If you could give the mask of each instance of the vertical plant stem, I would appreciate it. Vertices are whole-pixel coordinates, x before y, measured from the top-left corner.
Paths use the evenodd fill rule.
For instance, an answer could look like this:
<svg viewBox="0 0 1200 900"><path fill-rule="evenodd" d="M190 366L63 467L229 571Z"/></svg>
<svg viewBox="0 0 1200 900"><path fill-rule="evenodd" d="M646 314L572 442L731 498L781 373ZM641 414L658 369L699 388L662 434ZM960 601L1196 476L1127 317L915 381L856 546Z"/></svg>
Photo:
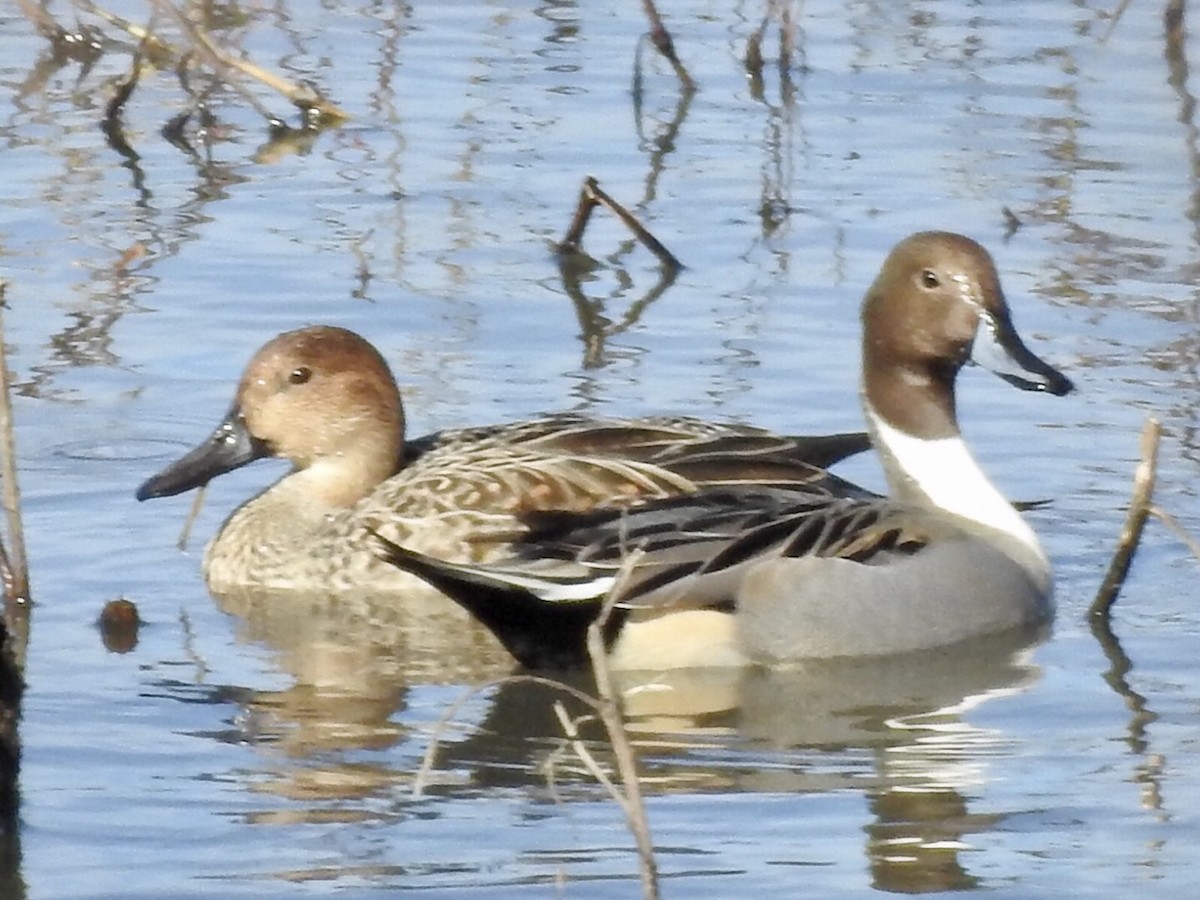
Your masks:
<svg viewBox="0 0 1200 900"><path fill-rule="evenodd" d="M624 801L621 805L638 847L643 894L646 900L657 900L660 896L657 865L637 769L636 757L623 721L623 712L613 687L603 635L605 627L632 571L642 554L636 551L625 557L621 573L606 599L599 617L588 627L587 648L596 683L599 702L598 712L609 736L624 790Z"/></svg>
<svg viewBox="0 0 1200 900"><path fill-rule="evenodd" d="M590 184L595 180L589 176L582 187L577 205L567 232L558 246L559 253L571 253L580 251L582 239L591 215L598 203L590 189Z"/></svg>
<svg viewBox="0 0 1200 900"><path fill-rule="evenodd" d="M3 482L3 498L7 520L9 542L11 549L7 555L11 570L6 577L12 586L6 599L6 612L11 619L18 607L26 616L30 591L20 503L20 494L16 473L15 441L11 401L11 376L7 363L7 344L4 332L3 313L6 307L7 282L0 280L0 478Z"/></svg>
<svg viewBox="0 0 1200 900"><path fill-rule="evenodd" d="M20 508L20 496L16 478L16 461L10 385L11 379L7 363L7 347L3 327L7 283L0 278L0 477L3 481L3 493L8 525L8 535L12 550L3 554L5 591L3 625L0 629L0 836L3 840L3 856L7 857L18 832L20 743L19 726L29 632L30 607L28 573Z"/></svg>
<svg viewBox="0 0 1200 900"><path fill-rule="evenodd" d="M1150 513L1156 476L1157 454L1162 427L1157 420L1149 417L1143 430L1140 445L1141 460L1135 473L1134 483L1128 515L1108 570L1089 611L1090 617L1107 619L1126 578L1147 519Z"/></svg>

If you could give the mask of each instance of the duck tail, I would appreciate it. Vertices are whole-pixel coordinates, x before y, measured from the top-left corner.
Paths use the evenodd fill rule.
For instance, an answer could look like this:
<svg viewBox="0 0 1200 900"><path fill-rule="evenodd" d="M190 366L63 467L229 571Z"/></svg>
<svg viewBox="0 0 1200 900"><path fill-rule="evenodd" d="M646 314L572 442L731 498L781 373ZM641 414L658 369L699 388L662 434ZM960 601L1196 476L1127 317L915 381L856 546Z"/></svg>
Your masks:
<svg viewBox="0 0 1200 900"><path fill-rule="evenodd" d="M381 560L422 579L460 605L488 628L523 667L531 669L561 669L577 667L587 662L586 636L588 626L596 619L612 579L607 577L527 572L518 567L490 566L449 562L403 547L372 530ZM615 609L605 636L608 644L614 638L624 613Z"/></svg>

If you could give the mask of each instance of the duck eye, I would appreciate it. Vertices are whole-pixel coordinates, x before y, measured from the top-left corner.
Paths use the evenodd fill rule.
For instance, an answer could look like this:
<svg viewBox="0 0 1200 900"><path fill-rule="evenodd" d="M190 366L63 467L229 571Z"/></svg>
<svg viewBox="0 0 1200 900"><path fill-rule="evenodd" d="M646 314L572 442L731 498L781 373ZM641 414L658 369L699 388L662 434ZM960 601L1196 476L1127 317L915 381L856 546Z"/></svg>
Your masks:
<svg viewBox="0 0 1200 900"><path fill-rule="evenodd" d="M920 278L922 286L927 289L933 289L940 286L940 280L937 274L932 269L926 269L922 271Z"/></svg>
<svg viewBox="0 0 1200 900"><path fill-rule="evenodd" d="M291 371L288 377L290 383L296 385L304 384L310 380L313 371L308 366L301 366Z"/></svg>

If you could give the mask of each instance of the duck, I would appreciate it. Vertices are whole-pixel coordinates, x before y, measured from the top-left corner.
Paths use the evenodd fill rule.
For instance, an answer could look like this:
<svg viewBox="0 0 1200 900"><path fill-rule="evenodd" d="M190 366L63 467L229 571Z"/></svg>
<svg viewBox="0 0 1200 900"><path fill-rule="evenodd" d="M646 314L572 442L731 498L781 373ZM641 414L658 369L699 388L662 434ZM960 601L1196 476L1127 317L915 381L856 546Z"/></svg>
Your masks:
<svg viewBox="0 0 1200 900"><path fill-rule="evenodd" d="M208 438L141 484L135 493L139 501L176 495L205 485L214 478L269 456L289 461L292 470L231 513L206 547L202 564L204 579L213 594L305 591L322 596L360 590L389 593L425 587L424 583L379 560L371 530L409 547L447 559L478 562L507 555L511 541L525 531L519 514L539 509L582 511L604 504L624 506L694 491L704 486L756 483L808 486L842 481L826 468L871 446L865 432L789 437L751 426L683 417L592 417L566 411L523 421L445 430L412 439L405 435L405 410L395 378L382 354L363 336L339 326L320 324L287 331L272 338L254 354L242 374L228 412Z"/></svg>
<svg viewBox="0 0 1200 900"><path fill-rule="evenodd" d="M1050 566L1036 533L978 466L958 427L955 387L961 369L979 363L1019 389L1061 396L1073 391L1071 379L1030 351L1016 330L993 259L981 244L960 234L933 230L905 237L888 254L863 300L861 405L889 490L882 496L845 482L817 482L787 490L766 483L717 485L623 509L532 511L523 518L528 529L507 559L484 564L446 561L379 535L376 550L388 563L427 580L470 612L527 668L568 668L586 663L588 626L600 620L609 665L616 670L656 670L708 666L796 667L824 660L924 652L995 634L1044 631L1054 614Z"/></svg>

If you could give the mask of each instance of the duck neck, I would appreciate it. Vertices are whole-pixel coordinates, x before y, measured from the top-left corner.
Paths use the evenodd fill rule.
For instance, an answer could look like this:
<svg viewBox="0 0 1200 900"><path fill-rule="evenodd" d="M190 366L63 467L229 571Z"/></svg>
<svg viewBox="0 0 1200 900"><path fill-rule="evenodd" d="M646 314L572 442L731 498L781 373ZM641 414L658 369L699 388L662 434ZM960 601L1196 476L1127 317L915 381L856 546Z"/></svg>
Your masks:
<svg viewBox="0 0 1200 900"><path fill-rule="evenodd" d="M864 396L864 405L868 427L883 464L891 497L898 501L950 514L961 521L971 530L985 535L1042 582L1049 584L1049 566L1036 534L980 468L951 418L952 434L931 438L919 437L891 424L872 404L869 396Z"/></svg>
<svg viewBox="0 0 1200 900"><path fill-rule="evenodd" d="M374 456L368 453L361 453L356 455L321 459L306 468L297 470L278 483L280 487L286 484L288 490L306 498L308 502L332 508L352 506L368 495L382 482L393 475L396 470L396 463L385 456Z"/></svg>

